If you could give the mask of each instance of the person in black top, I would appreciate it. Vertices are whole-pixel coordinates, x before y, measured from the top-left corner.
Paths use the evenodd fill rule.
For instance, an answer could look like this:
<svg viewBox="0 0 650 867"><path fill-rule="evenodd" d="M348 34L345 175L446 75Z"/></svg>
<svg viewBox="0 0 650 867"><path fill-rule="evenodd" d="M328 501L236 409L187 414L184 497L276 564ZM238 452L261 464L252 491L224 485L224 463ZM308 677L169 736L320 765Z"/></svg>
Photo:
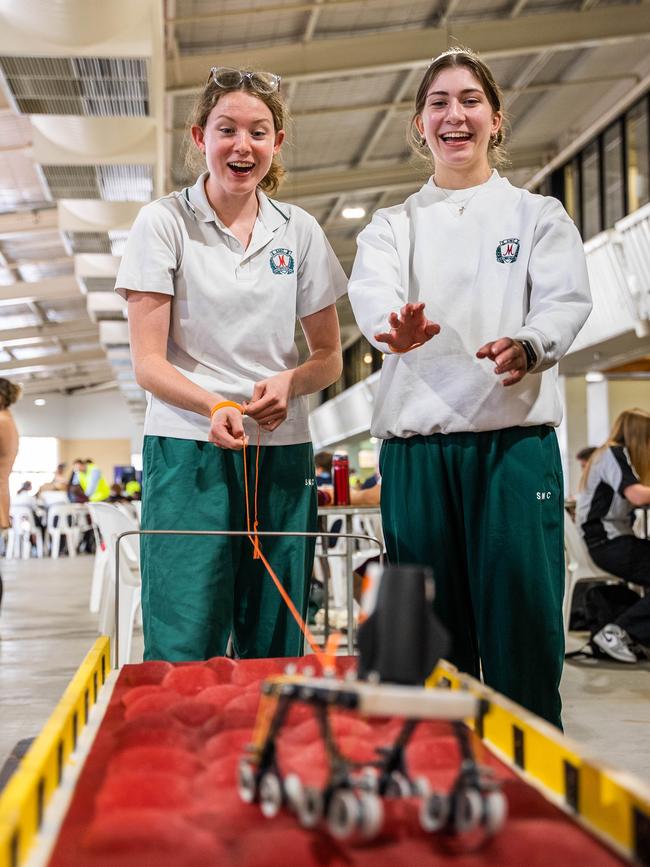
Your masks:
<svg viewBox="0 0 650 867"><path fill-rule="evenodd" d="M637 538L633 533L634 513L636 508L650 505L650 414L640 409L625 410L616 420L607 442L594 452L586 466L581 480L576 507L576 522L581 530L593 561L601 568L629 582L650 588L650 540ZM636 602L612 623L606 625L591 639L608 655L622 662L637 662L637 657L633 649L634 644L650 646L650 591Z"/></svg>

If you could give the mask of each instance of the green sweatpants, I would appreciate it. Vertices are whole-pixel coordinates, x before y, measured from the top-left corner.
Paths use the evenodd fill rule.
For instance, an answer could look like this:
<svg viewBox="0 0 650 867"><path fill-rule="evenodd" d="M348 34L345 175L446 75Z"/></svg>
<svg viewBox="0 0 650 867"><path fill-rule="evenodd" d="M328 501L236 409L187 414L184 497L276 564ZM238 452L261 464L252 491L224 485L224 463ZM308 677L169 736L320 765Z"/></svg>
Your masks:
<svg viewBox="0 0 650 867"><path fill-rule="evenodd" d="M251 543L247 537L142 536L141 541L142 599L145 659L198 660L224 654L231 632L236 654L242 658L294 656L302 653L302 634L261 561L253 559ZM218 448L212 443L146 435L144 442L142 528L181 530L246 530L246 513L242 453ZM260 449L258 503L259 530L315 532L317 511L312 444L306 444L266 447ZM306 615L314 551L314 538L289 537L262 537L259 545L302 616ZM256 447L247 449L251 520L252 524Z"/></svg>
<svg viewBox="0 0 650 867"><path fill-rule="evenodd" d="M430 565L433 570L436 586L434 609L452 635L451 663L477 678L482 673L485 683L561 728L559 685L564 653L562 606L564 583L563 526L563 479L555 430L545 425L488 432L443 434L388 439L383 443L380 458L382 481L381 510L388 557L392 562Z"/></svg>

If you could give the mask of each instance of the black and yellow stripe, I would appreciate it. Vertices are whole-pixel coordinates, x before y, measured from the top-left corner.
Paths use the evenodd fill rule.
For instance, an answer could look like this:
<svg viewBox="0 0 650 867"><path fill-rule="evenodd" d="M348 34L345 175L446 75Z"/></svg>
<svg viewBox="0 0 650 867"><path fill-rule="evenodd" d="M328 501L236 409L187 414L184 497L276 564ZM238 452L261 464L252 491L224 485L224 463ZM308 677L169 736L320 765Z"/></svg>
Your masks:
<svg viewBox="0 0 650 867"><path fill-rule="evenodd" d="M105 635L97 640L68 686L57 706L4 789L0 798L0 867L17 867L24 862L34 838L41 826L45 807L61 781L65 764L76 747L79 734L88 721L91 707L97 702L99 691L106 679L110 668L109 639Z"/></svg>

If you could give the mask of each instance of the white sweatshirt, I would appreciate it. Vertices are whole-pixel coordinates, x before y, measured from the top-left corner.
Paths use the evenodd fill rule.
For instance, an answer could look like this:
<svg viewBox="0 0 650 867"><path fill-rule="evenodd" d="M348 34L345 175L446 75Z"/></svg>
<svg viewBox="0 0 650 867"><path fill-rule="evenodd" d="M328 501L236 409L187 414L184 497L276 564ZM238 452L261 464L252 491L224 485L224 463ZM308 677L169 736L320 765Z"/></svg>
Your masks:
<svg viewBox="0 0 650 867"><path fill-rule="evenodd" d="M486 183L470 189L451 191L438 188L431 180L401 205L377 211L358 239L358 250L349 285L349 297L360 329L372 344L386 354L376 398L371 431L380 438L421 434L495 430L513 426L558 425L562 415L557 383L557 363L569 348L592 308L583 245L576 228L559 201L514 187L495 171ZM394 354L373 336L389 329L387 316L408 302L425 302L425 316L442 327L440 333L422 346L405 354ZM502 337L530 340L538 359L536 366L515 386L504 387L491 359L476 359L476 351L484 344Z"/></svg>

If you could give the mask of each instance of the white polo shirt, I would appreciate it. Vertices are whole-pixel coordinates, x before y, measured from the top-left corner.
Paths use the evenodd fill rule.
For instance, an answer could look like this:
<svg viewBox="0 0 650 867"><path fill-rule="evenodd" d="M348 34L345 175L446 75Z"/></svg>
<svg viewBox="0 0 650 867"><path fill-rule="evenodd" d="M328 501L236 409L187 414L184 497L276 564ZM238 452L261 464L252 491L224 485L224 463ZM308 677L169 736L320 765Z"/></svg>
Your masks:
<svg viewBox="0 0 650 867"><path fill-rule="evenodd" d="M259 212L247 250L218 218L206 198L204 173L190 189L172 193L143 207L134 222L116 279L116 291L124 298L129 290L173 295L167 358L181 373L200 386L234 401L250 400L256 382L297 366L298 352L294 339L296 318L306 317L332 304L346 291L346 277L316 219L297 206L273 202L258 190ZM209 419L149 395L144 434L208 441ZM307 396L291 399L287 418L273 433L263 433L264 445L285 445L310 441ZM250 419L245 419L246 433L255 438L259 427Z"/></svg>

